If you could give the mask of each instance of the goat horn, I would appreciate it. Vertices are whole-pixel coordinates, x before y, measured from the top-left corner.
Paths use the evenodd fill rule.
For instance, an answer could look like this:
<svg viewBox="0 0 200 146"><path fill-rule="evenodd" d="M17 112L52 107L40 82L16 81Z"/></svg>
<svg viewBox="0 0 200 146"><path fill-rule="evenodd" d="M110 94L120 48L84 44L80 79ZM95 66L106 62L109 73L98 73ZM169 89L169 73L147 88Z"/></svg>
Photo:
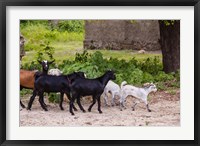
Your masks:
<svg viewBox="0 0 200 146"><path fill-rule="evenodd" d="M36 60L41 64L43 63L39 60Z"/></svg>
<svg viewBox="0 0 200 146"><path fill-rule="evenodd" d="M52 64L55 60L54 58L54 60L49 62L49 64Z"/></svg>

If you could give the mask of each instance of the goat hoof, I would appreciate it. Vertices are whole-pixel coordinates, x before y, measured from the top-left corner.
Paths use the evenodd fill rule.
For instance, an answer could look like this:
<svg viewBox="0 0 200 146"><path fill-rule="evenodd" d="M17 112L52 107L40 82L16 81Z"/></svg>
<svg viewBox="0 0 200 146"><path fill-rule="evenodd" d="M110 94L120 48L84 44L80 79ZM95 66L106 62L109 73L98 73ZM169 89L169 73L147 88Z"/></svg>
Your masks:
<svg viewBox="0 0 200 146"><path fill-rule="evenodd" d="M100 111L98 112L101 114L104 112Z"/></svg>
<svg viewBox="0 0 200 146"><path fill-rule="evenodd" d="M61 108L61 110L64 110L64 108Z"/></svg>
<svg viewBox="0 0 200 146"><path fill-rule="evenodd" d="M74 111L78 111L75 107L74 110Z"/></svg>
<svg viewBox="0 0 200 146"><path fill-rule="evenodd" d="M31 109L29 108L25 108L29 111L31 111Z"/></svg>
<svg viewBox="0 0 200 146"><path fill-rule="evenodd" d="M82 109L83 113L87 113L85 112L87 111L83 110Z"/></svg>
<svg viewBox="0 0 200 146"><path fill-rule="evenodd" d="M151 112L150 108L148 111L149 112Z"/></svg>
<svg viewBox="0 0 200 146"><path fill-rule="evenodd" d="M23 105L20 107L25 108L27 108Z"/></svg>
<svg viewBox="0 0 200 146"><path fill-rule="evenodd" d="M76 115L73 113L71 113L71 115Z"/></svg>

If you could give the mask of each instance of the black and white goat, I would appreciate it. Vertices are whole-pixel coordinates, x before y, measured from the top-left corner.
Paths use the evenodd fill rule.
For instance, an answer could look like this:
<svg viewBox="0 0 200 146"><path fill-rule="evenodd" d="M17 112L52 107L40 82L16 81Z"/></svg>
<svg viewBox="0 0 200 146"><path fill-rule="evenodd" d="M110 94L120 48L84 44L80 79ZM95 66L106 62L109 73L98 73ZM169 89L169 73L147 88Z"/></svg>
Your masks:
<svg viewBox="0 0 200 146"><path fill-rule="evenodd" d="M92 79L79 78L72 82L71 89L72 98L70 102L70 109L69 109L71 114L74 115L74 113L72 109L75 99L77 99L77 103L78 103L80 109L84 112L86 112L85 111L80 102L80 98L85 96L89 96L92 95L93 101L93 103L89 106L88 110L90 113L93 106L96 102L97 99L98 103L98 109L99 113L102 113L101 108L101 106L100 97L103 92L105 87L107 84L109 80L115 80L116 78L113 71L107 71L105 74L98 78Z"/></svg>
<svg viewBox="0 0 200 146"><path fill-rule="evenodd" d="M122 107L125 107L124 103L126 99L127 96L131 96L143 101L146 105L147 110L150 112L152 111L149 108L147 98L149 94L149 93L154 92L158 91L157 90L156 85L152 83L148 83L144 84L144 87L143 88L139 88L132 85L127 85L126 81L124 81L123 83L122 81L121 88L121 93L120 106L120 110L122 110ZM132 108L134 111L135 109L135 107L137 103L134 103L133 107Z"/></svg>

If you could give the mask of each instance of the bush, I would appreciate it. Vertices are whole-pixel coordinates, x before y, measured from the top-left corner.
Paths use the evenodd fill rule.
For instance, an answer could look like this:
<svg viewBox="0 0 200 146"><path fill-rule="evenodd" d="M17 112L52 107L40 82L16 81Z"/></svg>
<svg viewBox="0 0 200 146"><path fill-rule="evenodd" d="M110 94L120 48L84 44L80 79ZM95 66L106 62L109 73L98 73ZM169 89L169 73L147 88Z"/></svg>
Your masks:
<svg viewBox="0 0 200 146"><path fill-rule="evenodd" d="M63 68L63 73L66 74L71 73L75 71L81 71L85 72L88 78L95 78L100 76L105 73L106 70L112 70L116 73L116 78L115 82L119 84L121 84L122 81L126 81L130 84L139 85L139 86L147 82L158 82L161 89L164 88L165 84L160 84L162 83L175 80L178 81L180 80L180 72L167 74L166 73L162 71L162 64L159 58L156 57L151 59L152 58L147 58L146 60L142 61L138 61L134 58L133 57L130 61L120 60L116 58L112 58L112 57L107 59L103 57L102 53L98 51L90 55L87 51L83 51L83 53L76 53L75 60L72 61L66 60L58 67ZM179 84L180 83L174 83L170 85L178 88Z"/></svg>
<svg viewBox="0 0 200 146"><path fill-rule="evenodd" d="M77 33L84 32L84 20L65 20L63 21L59 21L58 24L58 30L60 31L75 32L79 32Z"/></svg>

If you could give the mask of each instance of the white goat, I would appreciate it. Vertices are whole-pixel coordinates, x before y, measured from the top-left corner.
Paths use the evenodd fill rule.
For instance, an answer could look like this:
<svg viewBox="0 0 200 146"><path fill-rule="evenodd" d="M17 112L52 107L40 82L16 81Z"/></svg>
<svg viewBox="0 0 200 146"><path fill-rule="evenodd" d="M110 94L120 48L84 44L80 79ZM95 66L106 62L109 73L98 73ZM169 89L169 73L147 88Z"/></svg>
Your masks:
<svg viewBox="0 0 200 146"><path fill-rule="evenodd" d="M48 73L49 75L53 75L58 76L62 75L62 71L60 71L60 70L56 68L57 69L50 69Z"/></svg>
<svg viewBox="0 0 200 146"><path fill-rule="evenodd" d="M107 84L104 89L104 91L102 95L104 96L105 104L106 105L108 105L108 94L109 92L112 96L112 98L111 105L114 106L115 104L114 100L116 96L121 97L120 94L120 89L119 85L110 80Z"/></svg>
<svg viewBox="0 0 200 146"><path fill-rule="evenodd" d="M120 110L122 110L122 107L125 107L124 103L126 99L127 96L131 96L143 101L146 105L146 107L149 113L150 112L152 111L149 108L147 98L149 94L149 93L154 92L158 91L157 90L156 85L152 83L147 83L142 86L144 86L143 88L139 88L131 85L125 85L128 84L124 81L123 83L122 81L121 88L121 93L120 106ZM135 109L135 107L137 103L135 103L132 108L134 111Z"/></svg>

